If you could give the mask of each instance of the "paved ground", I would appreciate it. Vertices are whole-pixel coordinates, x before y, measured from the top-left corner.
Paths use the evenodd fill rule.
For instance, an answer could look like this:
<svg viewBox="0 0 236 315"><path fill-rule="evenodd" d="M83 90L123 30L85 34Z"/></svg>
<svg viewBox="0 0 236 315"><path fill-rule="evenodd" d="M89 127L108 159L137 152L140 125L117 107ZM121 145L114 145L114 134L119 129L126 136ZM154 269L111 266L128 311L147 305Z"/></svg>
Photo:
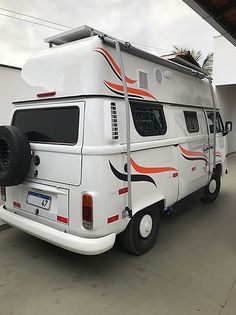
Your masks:
<svg viewBox="0 0 236 315"><path fill-rule="evenodd" d="M198 196L192 196L178 205L178 210L174 215L164 218L161 225L160 237L154 249L143 257L134 257L122 251L118 245L109 252L99 256L91 257L77 255L60 249L12 228L0 231L0 315L14 314L18 315L67 314L71 315L88 314L104 315L125 314L133 315L138 314L178 315L207 314L236 315L236 155L229 157L230 175L225 177L221 194L216 203L209 205L204 205L198 200Z"/></svg>

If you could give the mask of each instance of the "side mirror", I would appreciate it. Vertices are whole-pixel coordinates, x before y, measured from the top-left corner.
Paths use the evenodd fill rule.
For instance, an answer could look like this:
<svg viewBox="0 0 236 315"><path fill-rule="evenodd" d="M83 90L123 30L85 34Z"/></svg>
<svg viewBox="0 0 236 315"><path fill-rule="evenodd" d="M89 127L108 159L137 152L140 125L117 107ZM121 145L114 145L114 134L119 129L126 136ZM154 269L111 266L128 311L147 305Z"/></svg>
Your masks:
<svg viewBox="0 0 236 315"><path fill-rule="evenodd" d="M225 130L227 133L232 131L232 121L226 121L225 124Z"/></svg>

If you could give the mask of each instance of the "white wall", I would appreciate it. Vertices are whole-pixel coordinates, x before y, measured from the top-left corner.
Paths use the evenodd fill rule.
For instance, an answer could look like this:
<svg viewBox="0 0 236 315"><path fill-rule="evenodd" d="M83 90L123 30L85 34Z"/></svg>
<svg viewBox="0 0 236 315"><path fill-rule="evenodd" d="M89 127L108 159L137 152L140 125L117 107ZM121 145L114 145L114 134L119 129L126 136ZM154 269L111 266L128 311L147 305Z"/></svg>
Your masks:
<svg viewBox="0 0 236 315"><path fill-rule="evenodd" d="M220 36L215 38L214 62L213 67L213 83L216 89L217 100L220 106L224 121L228 120L233 122L233 131L227 135L228 149L228 153L236 152L236 47L223 37Z"/></svg>
<svg viewBox="0 0 236 315"><path fill-rule="evenodd" d="M0 125L9 124L10 112L13 107L12 106L12 102L15 100L18 87L19 84L21 80L20 75L20 69L6 66L2 65L0 65L0 85L1 89L0 98Z"/></svg>
<svg viewBox="0 0 236 315"><path fill-rule="evenodd" d="M218 86L216 87L216 91L217 101L220 106L224 122L227 121L232 121L233 125L233 130L227 135L228 149L228 153L236 152L236 99L236 84L234 85Z"/></svg>
<svg viewBox="0 0 236 315"><path fill-rule="evenodd" d="M223 37L221 35L220 37L216 37L214 42L215 46L214 51L214 64L213 71L214 83L216 86L219 85L223 85L236 84L236 47Z"/></svg>
<svg viewBox="0 0 236 315"><path fill-rule="evenodd" d="M19 83L21 82L20 71L20 69L3 65L0 65L0 92L1 90L0 97L0 125L10 124L10 115L12 108L13 108L12 103L15 99ZM1 226L2 222L0 219L0 224Z"/></svg>

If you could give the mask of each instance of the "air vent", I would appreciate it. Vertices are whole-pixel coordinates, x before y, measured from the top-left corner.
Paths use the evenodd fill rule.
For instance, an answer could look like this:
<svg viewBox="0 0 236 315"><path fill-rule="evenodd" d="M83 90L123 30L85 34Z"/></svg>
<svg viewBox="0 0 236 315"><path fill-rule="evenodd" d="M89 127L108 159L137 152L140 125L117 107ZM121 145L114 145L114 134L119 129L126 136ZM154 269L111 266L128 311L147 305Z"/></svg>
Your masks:
<svg viewBox="0 0 236 315"><path fill-rule="evenodd" d="M112 140L117 140L119 137L118 130L117 113L116 105L115 103L111 103L111 118L112 134Z"/></svg>
<svg viewBox="0 0 236 315"><path fill-rule="evenodd" d="M147 89L148 89L148 84L147 73L145 72L139 71L139 84L140 88Z"/></svg>
<svg viewBox="0 0 236 315"><path fill-rule="evenodd" d="M156 81L160 86L162 84L163 78L162 70L160 68L156 68L155 71L155 77Z"/></svg>

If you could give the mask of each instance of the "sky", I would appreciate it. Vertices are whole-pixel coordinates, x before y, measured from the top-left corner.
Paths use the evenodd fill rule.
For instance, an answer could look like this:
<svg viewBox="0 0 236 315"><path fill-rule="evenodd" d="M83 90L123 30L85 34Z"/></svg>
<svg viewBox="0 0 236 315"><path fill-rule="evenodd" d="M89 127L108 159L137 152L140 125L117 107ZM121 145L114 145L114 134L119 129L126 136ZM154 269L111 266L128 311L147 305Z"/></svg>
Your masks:
<svg viewBox="0 0 236 315"><path fill-rule="evenodd" d="M119 39L133 43L151 46L157 48L149 51L158 55L167 54L173 49L173 45L201 50L204 55L214 50L214 36L219 35L216 31L181 0L66 0L0 0L0 59L0 64L5 64L22 67L25 61L28 57L36 52L47 48L47 44L43 43L45 38L59 33L62 31L17 20L3 16L1 14L7 14L17 17L21 16L1 10L4 9L11 10L43 19L48 20L71 27L77 27L85 24L93 27ZM68 30L64 27L58 26L50 24L52 26L64 30ZM45 22L36 21L31 19L32 21L49 25Z"/></svg>

